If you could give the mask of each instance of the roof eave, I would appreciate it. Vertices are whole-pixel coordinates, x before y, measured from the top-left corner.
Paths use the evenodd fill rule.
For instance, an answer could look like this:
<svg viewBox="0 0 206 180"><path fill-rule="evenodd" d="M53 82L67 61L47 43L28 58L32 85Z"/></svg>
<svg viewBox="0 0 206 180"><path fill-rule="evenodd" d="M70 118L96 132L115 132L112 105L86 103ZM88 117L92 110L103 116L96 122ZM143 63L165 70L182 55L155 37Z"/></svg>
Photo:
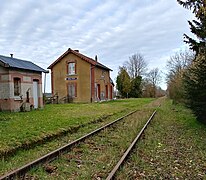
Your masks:
<svg viewBox="0 0 206 180"><path fill-rule="evenodd" d="M57 58L47 69L52 69L52 67L56 64L64 57L69 53L70 47L66 52Z"/></svg>
<svg viewBox="0 0 206 180"><path fill-rule="evenodd" d="M56 64L63 58L70 53L72 53L82 59L86 60L88 62L87 60L76 52L70 48L66 51L66 52L57 58L58 59L54 61L47 69L52 69L52 67ZM95 65L94 63L90 62L88 63Z"/></svg>
<svg viewBox="0 0 206 180"><path fill-rule="evenodd" d="M100 65L97 64L95 65L101 68L106 70L113 71L113 70L107 67L104 67Z"/></svg>
<svg viewBox="0 0 206 180"><path fill-rule="evenodd" d="M10 67L9 64L4 62L0 60L0 65L7 68Z"/></svg>

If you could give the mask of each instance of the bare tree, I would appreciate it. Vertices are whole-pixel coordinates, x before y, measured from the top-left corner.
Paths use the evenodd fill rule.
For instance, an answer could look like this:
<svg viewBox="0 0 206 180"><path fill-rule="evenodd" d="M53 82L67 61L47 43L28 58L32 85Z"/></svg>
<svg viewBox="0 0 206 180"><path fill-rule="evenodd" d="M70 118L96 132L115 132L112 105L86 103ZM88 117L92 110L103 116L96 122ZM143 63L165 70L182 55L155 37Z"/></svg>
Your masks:
<svg viewBox="0 0 206 180"><path fill-rule="evenodd" d="M153 97L156 97L156 90L158 86L159 82L160 84L161 78L161 71L157 68L155 68L151 70L147 75L147 79L148 83L150 83L152 86Z"/></svg>
<svg viewBox="0 0 206 180"><path fill-rule="evenodd" d="M195 57L195 56L194 52L187 50L183 51L180 51L175 53L175 55L171 56L167 63L167 67L168 71L167 76L167 88L169 93L169 97L175 101L173 102L184 102L184 98L185 90L183 84L183 75L184 73L190 65Z"/></svg>
<svg viewBox="0 0 206 180"><path fill-rule="evenodd" d="M183 70L187 68L192 62L195 57L195 54L191 51L185 50L184 52L182 51L176 52L175 55L171 56L169 61L167 63L168 74L167 75L167 81L171 81L175 76L180 75L181 75Z"/></svg>
<svg viewBox="0 0 206 180"><path fill-rule="evenodd" d="M145 74L147 66L147 64L143 56L144 55L142 55L138 53L135 54L130 57L129 56L129 60L125 62L125 65L127 69L129 74L132 79L142 75Z"/></svg>

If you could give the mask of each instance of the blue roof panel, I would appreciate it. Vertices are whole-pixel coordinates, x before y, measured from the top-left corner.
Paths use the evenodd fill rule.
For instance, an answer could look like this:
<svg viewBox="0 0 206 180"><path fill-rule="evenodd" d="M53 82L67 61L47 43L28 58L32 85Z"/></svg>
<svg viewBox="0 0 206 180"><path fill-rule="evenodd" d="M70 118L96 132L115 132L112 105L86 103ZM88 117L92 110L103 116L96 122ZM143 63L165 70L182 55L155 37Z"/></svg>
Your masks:
<svg viewBox="0 0 206 180"><path fill-rule="evenodd" d="M11 57L8 57L0 55L0 61L4 63L6 66L4 67L8 67L21 69L34 71L41 72L47 72L47 71L33 63L29 61L19 59Z"/></svg>

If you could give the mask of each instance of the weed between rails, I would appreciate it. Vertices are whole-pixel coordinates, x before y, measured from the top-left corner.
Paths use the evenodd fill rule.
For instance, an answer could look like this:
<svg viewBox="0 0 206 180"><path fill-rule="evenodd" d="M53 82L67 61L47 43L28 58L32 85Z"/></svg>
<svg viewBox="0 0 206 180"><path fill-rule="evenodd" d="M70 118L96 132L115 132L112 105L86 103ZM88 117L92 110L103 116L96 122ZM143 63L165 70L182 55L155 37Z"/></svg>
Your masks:
<svg viewBox="0 0 206 180"><path fill-rule="evenodd" d="M46 167L53 167L53 171L49 173L48 172L45 167L37 168L31 171L27 176L31 176L37 179L98 179L105 178L117 162L124 152L128 147L149 117L153 111L150 109L146 109L137 112L111 127L102 131L97 135L93 136L71 149L72 151L62 156L57 160L53 162L46 165Z"/></svg>

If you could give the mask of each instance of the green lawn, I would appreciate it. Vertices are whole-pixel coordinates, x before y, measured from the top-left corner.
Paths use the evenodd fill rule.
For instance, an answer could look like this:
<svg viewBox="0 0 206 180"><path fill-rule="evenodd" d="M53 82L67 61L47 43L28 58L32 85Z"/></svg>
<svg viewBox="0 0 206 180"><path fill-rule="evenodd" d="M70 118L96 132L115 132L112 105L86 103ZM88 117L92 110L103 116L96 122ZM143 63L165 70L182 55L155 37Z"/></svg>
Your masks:
<svg viewBox="0 0 206 180"><path fill-rule="evenodd" d="M4 154L9 153L18 148L26 147L30 147L32 143L42 142L49 137L56 136L65 132L69 132L72 128L81 126L97 120L103 117L124 111L126 113L138 108L140 108L144 105L154 100L152 99L143 99L134 99L120 100L101 103L83 104L64 104L48 105L42 110L37 110L30 112L11 113L5 112L0 112L0 155Z"/></svg>

